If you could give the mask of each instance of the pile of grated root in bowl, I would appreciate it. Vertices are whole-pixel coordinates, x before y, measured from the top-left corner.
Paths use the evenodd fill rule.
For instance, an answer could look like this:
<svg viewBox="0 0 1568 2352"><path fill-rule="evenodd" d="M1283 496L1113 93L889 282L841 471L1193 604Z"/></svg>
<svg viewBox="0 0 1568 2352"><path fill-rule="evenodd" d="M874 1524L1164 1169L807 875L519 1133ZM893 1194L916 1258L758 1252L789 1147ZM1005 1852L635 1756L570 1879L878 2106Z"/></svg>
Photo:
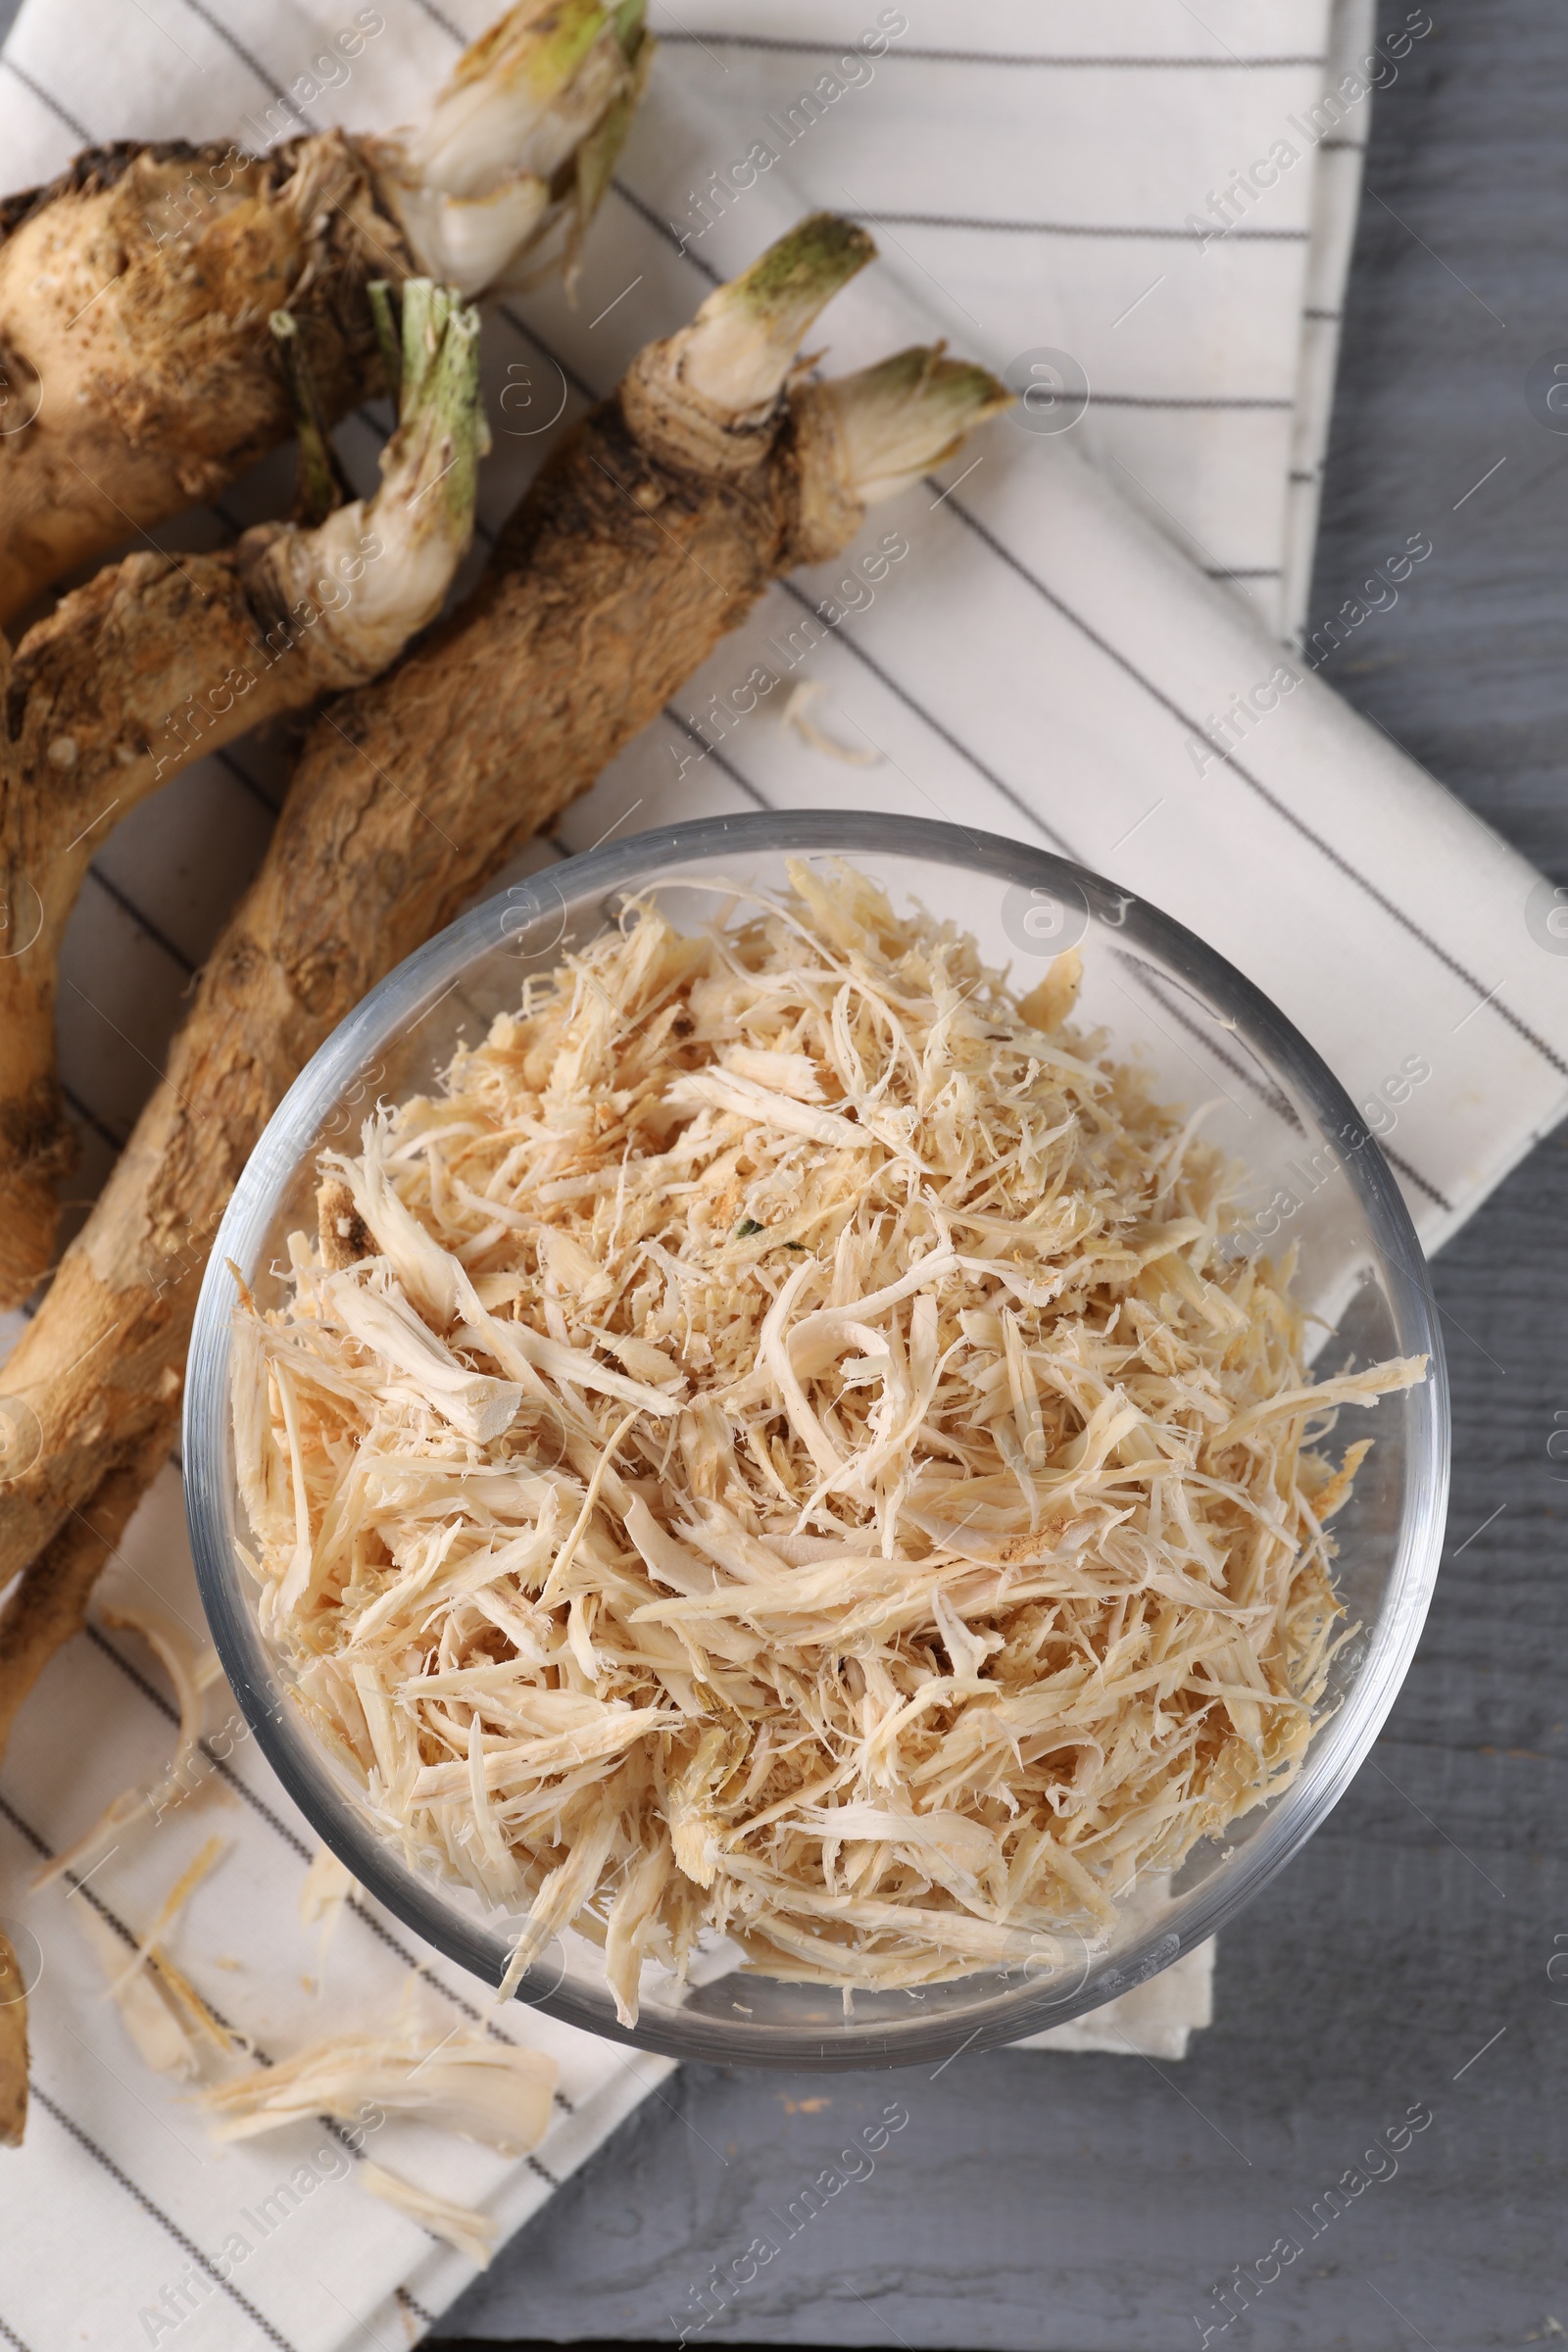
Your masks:
<svg viewBox="0 0 1568 2352"><path fill-rule="evenodd" d="M1020 1001L953 925L894 908L860 872L799 864L777 901L736 893L698 936L677 933L650 900L525 993L426 1095L376 1112L357 1157L322 1154L318 1237L292 1236L287 1305L237 1307L232 1409L264 1632L288 1660L313 1731L352 1772L409 1859L523 1917L507 1984L568 1927L600 1943L621 2021L634 2024L645 1963L682 1976L703 1929L728 1933L758 1971L853 1989L906 1987L1041 1961L1065 1934L1103 1936L1136 1874L1165 1868L1289 1782L1302 1760L1342 1625L1327 1531L1367 1447L1324 1453L1337 1411L1423 1378L1423 1358L1313 1382L1286 1263L1235 1253L1237 1170L1098 1036L1070 1025L1081 966L1067 955Z"/></svg>

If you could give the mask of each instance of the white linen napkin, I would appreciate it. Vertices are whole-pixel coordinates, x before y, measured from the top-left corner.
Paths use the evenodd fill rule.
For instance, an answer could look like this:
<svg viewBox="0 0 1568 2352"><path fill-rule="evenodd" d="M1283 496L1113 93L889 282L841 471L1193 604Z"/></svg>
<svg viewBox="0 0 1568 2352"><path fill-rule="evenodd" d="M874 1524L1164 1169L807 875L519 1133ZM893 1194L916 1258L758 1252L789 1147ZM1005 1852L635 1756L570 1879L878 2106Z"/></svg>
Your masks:
<svg viewBox="0 0 1568 2352"><path fill-rule="evenodd" d="M710 0L692 24L653 9L666 47L622 173L590 244L577 310L553 293L508 309L487 330L496 448L482 490L482 520L498 525L558 418L611 386L636 345L687 318L710 280L748 261L807 199L865 215L885 255L823 319L834 369L939 331L1036 388L1029 423L1001 421L930 489L879 514L909 551L799 663L823 731L881 758L851 773L761 710L737 723L725 699L756 662L788 671L812 603L839 590L843 566L782 586L559 828L558 849L712 808L840 803L945 815L1066 848L1204 934L1283 1006L1376 1116L1429 1248L1443 1239L1565 1107L1568 1014L1532 870L1281 650L1301 620L1369 84L1400 70L1396 55L1368 66L1370 0L1274 0L1264 37L1250 0L1122 0L1111 22L1054 0L995 0L981 16L952 0ZM43 2352L67 2337L93 2352L171 2337L143 2313L176 2317L181 2352L265 2340L307 2352L405 2340L472 2275L412 2225L326 2175L220 2285L210 2273L236 2211L254 2213L316 2142L303 2132L219 2157L91 1997L92 1969L67 1913L94 1897L133 1935L212 1828L233 1847L194 1900L174 1951L207 1996L281 2052L312 2037L335 2001L391 2000L416 1943L367 1902L341 1926L318 1995L294 1919L309 1836L245 1741L166 1838L108 1862L83 1893L22 1899L21 1872L168 1753L159 1678L119 1634L73 1644L29 1703L0 1784L0 1908L43 1948L34 2011L39 2103L25 2151L1 2159L0 2342ZM326 90L312 68L349 0L26 1L0 61L0 146L9 186L47 176L87 137L267 135L260 122L386 124L414 114L493 0L387 0L348 81ZM280 778L269 754L248 744L188 773L107 844L68 942L62 1060L85 1127L84 1196L136 1112L189 979L261 848ZM531 2166L403 2141L390 2167L519 2222L664 2069L514 2008L502 2030L559 2050L570 2100ZM1118 2003L1054 2045L1164 2048L1207 2017L1205 1960ZM193 1613L172 1473L136 1520L120 1569ZM287 468L272 465L223 501L226 526L282 510ZM483 1996L420 1952L454 2021ZM344 432L350 465L373 478L373 417ZM731 166L760 142L778 158L747 188ZM1432 1071L1414 1090L1396 1074L1413 1056Z"/></svg>

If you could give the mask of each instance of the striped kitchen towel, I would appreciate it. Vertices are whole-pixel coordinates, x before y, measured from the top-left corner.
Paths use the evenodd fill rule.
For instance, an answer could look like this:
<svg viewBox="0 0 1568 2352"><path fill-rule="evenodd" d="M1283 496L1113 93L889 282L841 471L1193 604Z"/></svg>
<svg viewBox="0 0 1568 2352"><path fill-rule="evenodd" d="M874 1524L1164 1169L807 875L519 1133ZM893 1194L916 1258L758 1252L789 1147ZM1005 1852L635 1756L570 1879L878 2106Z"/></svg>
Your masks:
<svg viewBox="0 0 1568 2352"><path fill-rule="evenodd" d="M413 2342L475 2275L475 2265L354 2182L362 2163L488 2217L500 2240L523 2223L644 2098L662 2099L670 2061L615 2046L514 2003L498 2019L488 1990L437 1956L358 1891L327 1939L301 1920L301 1890L317 1842L254 1746L226 1690L210 1694L204 1759L161 1818L34 1893L27 1882L123 1788L158 1786L173 1748L175 1713L151 1654L130 1631L94 1628L49 1673L24 1715L0 1789L0 1910L31 1996L33 2103L24 2149L0 2154L0 2343L26 2352L118 2352L177 2342L180 2352L318 2352ZM550 2130L537 2151L519 2162L423 2125L363 2111L359 2129L333 2131L322 2119L224 2148L214 2144L184 2083L147 2070L105 1997L107 1967L127 1962L173 1884L216 1837L222 1850L185 1908L172 1946L177 1965L224 2026L246 2035L263 2064L332 2035L372 2031L409 2001L433 2038L480 2034L544 2049L560 2064ZM198 1642L203 1638L175 1464L153 1488L99 1591L106 1615L148 1610Z"/></svg>
<svg viewBox="0 0 1568 2352"><path fill-rule="evenodd" d="M1055 1L687 0L652 15L665 43L647 109L588 250L577 308L551 292L506 308L487 330L496 451L485 471L481 521L492 534L552 436L809 200L864 217L885 256L828 313L820 334L836 369L933 332L1006 370L1027 398L931 487L884 513L907 550L875 585L847 565L785 583L534 857L690 812L835 802L945 814L1067 849L1200 931L1281 1004L1369 1106L1429 1246L1444 1239L1565 1107L1568 1018L1537 876L1321 686L1288 644L1303 613L1340 304L1370 104L1428 32L1423 12L1374 51L1370 0L1274 0L1263 31L1252 0L1121 0L1113 20ZM102 1631L62 1656L26 1710L0 1783L0 1897L35 1990L38 2104L26 2150L0 2161L0 2340L32 2352L168 2342L204 2352L264 2340L307 2352L409 2341L472 2272L351 2183L353 2158L312 2132L219 2155L179 2099L140 2068L100 2001L83 1908L127 1950L177 1872L215 1830L228 1849L191 1902L174 1954L208 1999L275 2055L398 1993L415 1966L431 2012L472 2028L482 1997L365 1901L320 1960L296 1924L309 1837L215 1695L211 1773L160 1837L35 1899L22 1893L31 1864L75 1836L122 1785L155 1774L172 1738L163 1682L128 1635ZM26 0L0 61L0 125L11 185L48 175L86 138L233 135L254 145L291 126L404 120L492 12L492 0L387 0L348 77L316 62L354 8L324 0ZM85 1199L130 1125L194 971L261 851L281 785L275 753L250 742L187 774L106 843L69 940L61 1028L65 1071L83 1127ZM405 2135L387 2165L515 2225L665 2072L516 2007L494 2029L558 2052L565 2103L531 2165ZM116 1577L193 1616L172 1470L138 1518ZM818 688L816 729L871 761L849 772L775 716L786 695L742 717L732 690L759 662ZM287 506L282 462L234 487L216 526L229 530ZM384 421L372 409L343 428L345 461L368 483ZM1396 582L1444 552L1419 526L1389 567Z"/></svg>

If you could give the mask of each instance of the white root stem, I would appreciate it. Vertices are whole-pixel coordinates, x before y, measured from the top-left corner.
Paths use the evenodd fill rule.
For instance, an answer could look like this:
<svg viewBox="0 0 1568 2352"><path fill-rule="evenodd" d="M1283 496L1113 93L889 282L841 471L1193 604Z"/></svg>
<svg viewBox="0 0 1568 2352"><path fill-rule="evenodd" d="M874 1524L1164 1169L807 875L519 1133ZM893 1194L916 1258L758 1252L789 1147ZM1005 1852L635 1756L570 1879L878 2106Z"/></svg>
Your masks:
<svg viewBox="0 0 1568 2352"><path fill-rule="evenodd" d="M642 0L616 9L592 0L523 0L467 49L421 125L368 144L377 168L378 195L398 220L420 269L470 296L521 291L561 264L570 284L583 232L610 175L645 78L654 44L644 31Z"/></svg>
<svg viewBox="0 0 1568 2352"><path fill-rule="evenodd" d="M948 359L939 346L911 348L858 373L803 387L797 398L820 416L831 419L842 440L853 495L868 508L891 498L957 451L977 425L1012 405L1014 397L985 368Z"/></svg>
<svg viewBox="0 0 1568 2352"><path fill-rule="evenodd" d="M408 638L434 619L471 537L478 463L491 444L479 398L479 316L450 289L426 279L410 279L402 289L402 360L398 429L380 456L382 481L372 499L341 506L309 534L285 530L272 540L264 559L285 611L315 606L325 643L339 655L345 685L373 676L393 660ZM334 582L341 590L341 602L326 601Z"/></svg>

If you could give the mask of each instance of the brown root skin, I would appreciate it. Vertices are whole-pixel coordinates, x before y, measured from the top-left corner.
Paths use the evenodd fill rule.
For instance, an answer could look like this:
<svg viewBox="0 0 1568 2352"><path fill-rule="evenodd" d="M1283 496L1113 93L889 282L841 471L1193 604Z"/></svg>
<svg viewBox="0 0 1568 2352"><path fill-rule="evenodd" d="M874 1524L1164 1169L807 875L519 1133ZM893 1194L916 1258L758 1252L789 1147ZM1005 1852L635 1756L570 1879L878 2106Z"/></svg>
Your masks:
<svg viewBox="0 0 1568 2352"><path fill-rule="evenodd" d="M74 1143L55 1073L54 1028L60 945L88 863L114 824L189 762L270 716L303 706L345 679L319 625L285 643L266 552L271 525L227 555L174 559L141 553L100 573L26 636L11 667L8 700L12 736L0 756L0 895L10 912L11 953L0 959L0 1305L13 1306L30 1294L53 1258L58 1178L73 1163Z"/></svg>
<svg viewBox="0 0 1568 2352"><path fill-rule="evenodd" d="M139 1459L112 1471L82 1507L74 1511L0 1613L0 1761L4 1756L18 1711L52 1656L85 1627L88 1598L105 1564L115 1553L132 1512L166 1457L177 1429L178 1378L172 1380L160 1420L155 1419ZM20 1980L15 1951L0 1932L0 2148L24 2143L28 2096L27 2004L25 1997L12 1997Z"/></svg>
<svg viewBox="0 0 1568 2352"><path fill-rule="evenodd" d="M52 186L10 201L0 252L0 357L10 429L0 439L0 624L67 571L192 503L210 498L294 429L290 396L268 331L272 310L290 307L328 422L380 385L380 361L364 285L375 275L401 280L413 267L400 232L378 205L368 164L355 141L338 130L303 137L251 162L219 145L90 150Z"/></svg>
<svg viewBox="0 0 1568 2352"><path fill-rule="evenodd" d="M351 1190L340 1178L327 1178L317 1188L318 1240L322 1265L333 1270L344 1269L374 1253L374 1241L358 1212Z"/></svg>
<svg viewBox="0 0 1568 2352"><path fill-rule="evenodd" d="M596 411L552 459L514 515L488 572L460 612L375 687L346 697L311 733L266 861L213 955L169 1065L90 1219L64 1258L49 1295L6 1367L5 1389L24 1396L43 1429L40 1460L0 1492L0 1579L33 1560L111 1465L138 1458L183 1357L206 1253L235 1183L271 1111L306 1060L375 981L452 916L517 846L590 784L786 568L829 552L822 514L841 515L841 546L860 517L840 484L813 478L834 445L799 446L787 410L762 460L743 478L704 476L659 457L657 427L639 440L616 400Z"/></svg>
<svg viewBox="0 0 1568 2352"><path fill-rule="evenodd" d="M21 1980L16 1956L7 1938L0 1933L0 2147L19 2147L23 2142L26 2122L28 2087L27 2006L25 1997L16 1992Z"/></svg>
<svg viewBox="0 0 1568 2352"><path fill-rule="evenodd" d="M462 58L419 131L381 138L333 130L295 139L255 160L216 146L122 144L87 152L59 181L0 206L0 626L69 570L195 502L207 499L293 430L292 405L268 326L272 312L287 309L327 427L384 380L368 281L426 274L469 294L492 295L574 270L582 235L612 172L653 51L637 6L602 9L596 0L519 0Z"/></svg>
<svg viewBox="0 0 1568 2352"><path fill-rule="evenodd" d="M58 1649L85 1628L88 1601L102 1568L116 1551L142 1494L164 1461L177 1430L179 1382L173 1379L139 1458L111 1472L81 1507L75 1509L0 1614L0 1760L4 1757L18 1711L41 1671Z"/></svg>
<svg viewBox="0 0 1568 2352"><path fill-rule="evenodd" d="M71 1514L116 1468L141 1463L179 1378L203 1266L226 1203L267 1120L309 1056L374 983L461 908L526 837L557 815L660 710L782 571L838 553L863 518L847 439L832 409L793 395L746 473L696 468L656 345L632 364L626 392L596 410L554 454L507 526L487 573L462 609L374 687L348 696L312 730L264 865L215 950L169 1065L105 1191L6 1368L5 1388L34 1416L41 1444L33 1465L0 1488L0 1586L31 1567ZM945 405L935 448L952 447L953 420ZM860 257L845 247L839 283Z"/></svg>
<svg viewBox="0 0 1568 2352"><path fill-rule="evenodd" d="M314 533L267 523L223 554L176 558L141 553L100 572L29 632L12 662L0 637L0 681L8 721L0 747L0 902L9 911L9 954L0 955L0 1307L28 1297L53 1258L59 1176L72 1164L74 1144L56 1078L54 1033L59 949L88 863L116 822L186 765L255 725L373 675L430 612L399 604L360 555L358 587L339 578L346 549L379 546L376 510L353 507ZM467 536L432 531L434 589L447 582ZM343 603L332 611L311 585L328 547L334 557L321 589ZM375 621L353 640L357 599L367 608L376 598Z"/></svg>

